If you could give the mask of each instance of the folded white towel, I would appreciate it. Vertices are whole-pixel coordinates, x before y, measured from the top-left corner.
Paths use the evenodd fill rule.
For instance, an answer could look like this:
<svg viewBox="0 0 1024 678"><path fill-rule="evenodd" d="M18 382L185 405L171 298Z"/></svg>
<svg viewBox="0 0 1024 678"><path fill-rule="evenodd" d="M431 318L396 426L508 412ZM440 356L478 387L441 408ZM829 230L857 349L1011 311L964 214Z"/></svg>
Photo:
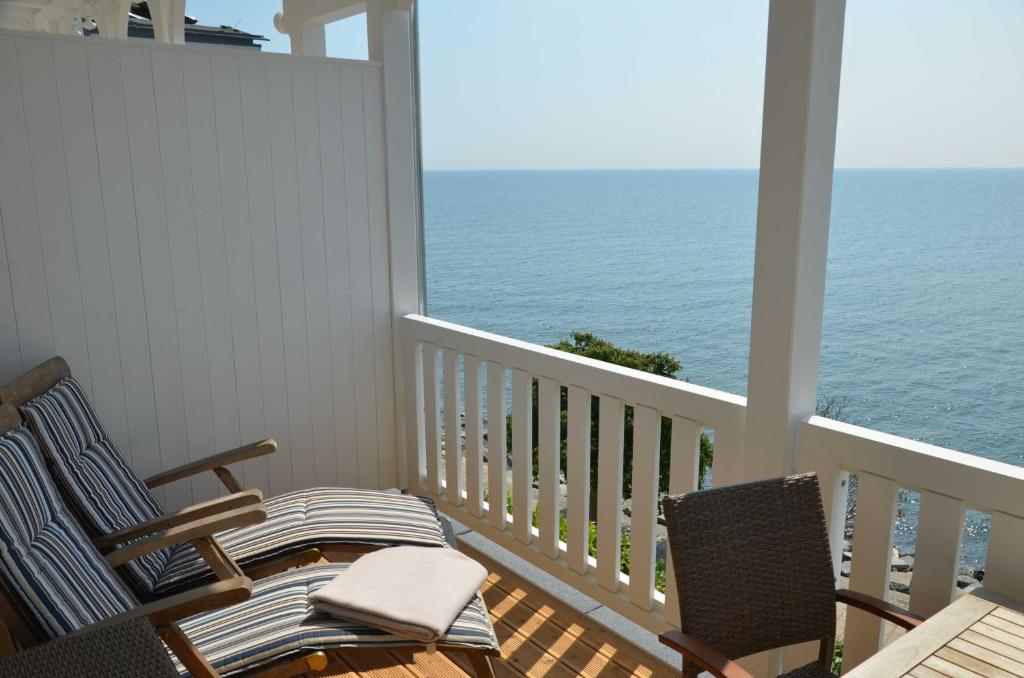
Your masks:
<svg viewBox="0 0 1024 678"><path fill-rule="evenodd" d="M425 643L433 642L445 633L477 592L487 576L486 568L452 548L400 546L382 549L362 556L351 564L347 570L310 596L310 601L315 609L338 618L355 621Z"/></svg>

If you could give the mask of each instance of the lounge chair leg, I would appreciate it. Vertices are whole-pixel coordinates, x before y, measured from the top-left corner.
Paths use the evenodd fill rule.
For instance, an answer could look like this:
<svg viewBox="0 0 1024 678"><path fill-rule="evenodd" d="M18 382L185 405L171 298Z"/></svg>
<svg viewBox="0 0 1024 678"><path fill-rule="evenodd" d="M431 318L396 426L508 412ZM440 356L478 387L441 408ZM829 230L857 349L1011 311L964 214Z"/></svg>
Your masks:
<svg viewBox="0 0 1024 678"><path fill-rule="evenodd" d="M208 662L198 651L189 639L180 629L177 624L172 623L157 629L159 635L166 644L179 659L192 676L199 678L217 678L218 674Z"/></svg>
<svg viewBox="0 0 1024 678"><path fill-rule="evenodd" d="M495 678L495 674L489 656L481 652L471 651L467 651L466 654L477 678Z"/></svg>
<svg viewBox="0 0 1024 678"><path fill-rule="evenodd" d="M255 674L252 678L290 678L308 673L318 673L326 668L328 661L327 655L320 650L291 660L273 664L268 668Z"/></svg>

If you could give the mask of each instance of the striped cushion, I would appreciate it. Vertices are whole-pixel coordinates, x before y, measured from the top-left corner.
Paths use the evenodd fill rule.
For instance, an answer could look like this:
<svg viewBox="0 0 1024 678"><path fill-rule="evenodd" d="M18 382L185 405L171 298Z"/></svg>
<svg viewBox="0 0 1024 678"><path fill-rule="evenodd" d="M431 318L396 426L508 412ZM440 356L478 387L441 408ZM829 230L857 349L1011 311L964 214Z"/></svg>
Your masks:
<svg viewBox="0 0 1024 678"><path fill-rule="evenodd" d="M0 437L0 571L26 604L44 631L51 637L57 637L135 607L137 603L89 541L60 498L43 462L42 454L30 432L20 426Z"/></svg>
<svg viewBox="0 0 1024 678"><path fill-rule="evenodd" d="M44 394L22 406L21 411L39 437L52 469L75 507L87 532L93 536L105 535L160 516L164 512L143 482L125 461L105 431L83 391L73 377L65 377ZM127 564L121 569L135 591L142 594L153 591L171 555L170 548L156 551Z"/></svg>
<svg viewBox="0 0 1024 678"><path fill-rule="evenodd" d="M224 675L241 672L304 650L308 651L352 647L418 646L419 643L351 622L342 621L313 610L307 596L347 569L348 564L329 564L296 569L261 580L254 585L252 596L248 601L226 608L198 615L182 621L180 627L218 672ZM485 605L478 594L455 621L448 633L436 642L441 646L496 649L498 645ZM179 663L179 671L186 672Z"/></svg>
<svg viewBox="0 0 1024 678"><path fill-rule="evenodd" d="M250 565L320 545L341 544L389 545L406 544L429 546L445 546L444 534L434 505L429 499L380 491L333 488L315 488L282 494L265 500L268 517L264 523L222 532L216 535L219 542L237 562ZM185 545L174 550L156 589L157 595L164 595L193 583L208 572L203 560L191 546Z"/></svg>

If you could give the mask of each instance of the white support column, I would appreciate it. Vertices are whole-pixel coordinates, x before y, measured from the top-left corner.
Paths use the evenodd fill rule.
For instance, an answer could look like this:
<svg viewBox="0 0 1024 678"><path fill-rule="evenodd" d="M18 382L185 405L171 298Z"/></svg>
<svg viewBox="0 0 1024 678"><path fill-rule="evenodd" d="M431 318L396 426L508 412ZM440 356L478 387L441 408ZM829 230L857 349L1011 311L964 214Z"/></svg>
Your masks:
<svg viewBox="0 0 1024 678"><path fill-rule="evenodd" d="M326 48L325 25L327 18L312 14L314 10L311 3L298 0L282 0L283 11L275 15L274 20L275 28L280 32L289 36L291 44L291 53L312 56L326 56ZM317 3L317 9L325 3Z"/></svg>
<svg viewBox="0 0 1024 678"><path fill-rule="evenodd" d="M415 4L406 0L369 0L367 26L380 34L368 40L372 50L380 51L376 55L371 52L371 59L380 59L383 86L385 126L387 191L387 209L391 270L394 346L403 346L401 317L411 313L422 313L425 307L425 289L423 263L423 232L421 212L418 98L418 79L416 45ZM402 355L395 354L395 387L396 405L401 405L407 381L413 373L412 367L404 364ZM409 439L404 429L414 425L415 419L399 406L396 410L397 440ZM398 453L402 458L409 452L402 448Z"/></svg>
<svg viewBox="0 0 1024 678"><path fill-rule="evenodd" d="M112 39L126 39L131 0L100 0L97 4L99 10L96 19L98 29L100 37Z"/></svg>
<svg viewBox="0 0 1024 678"><path fill-rule="evenodd" d="M155 41L167 44L184 44L184 24L185 0L150 0L149 5L153 28Z"/></svg>
<svg viewBox="0 0 1024 678"><path fill-rule="evenodd" d="M797 424L814 413L816 394L834 158L845 0L774 0L770 8L768 32L748 388L748 404L742 475L747 480L781 475L796 469Z"/></svg>

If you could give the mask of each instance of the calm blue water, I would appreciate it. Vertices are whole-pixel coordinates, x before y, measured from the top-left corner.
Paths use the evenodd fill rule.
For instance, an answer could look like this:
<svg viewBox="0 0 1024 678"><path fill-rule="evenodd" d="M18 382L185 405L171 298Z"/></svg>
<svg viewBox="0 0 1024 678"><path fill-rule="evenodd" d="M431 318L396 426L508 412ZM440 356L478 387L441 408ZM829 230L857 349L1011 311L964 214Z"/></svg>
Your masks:
<svg viewBox="0 0 1024 678"><path fill-rule="evenodd" d="M682 376L698 384L745 394L758 177L754 170L728 171L427 172L424 180L429 314L436 317L538 343L549 343L575 330L591 331L628 347L669 352L683 361ZM846 398L845 421L1024 466L1024 170L839 170L835 177L819 390L822 395ZM968 521L965 561L981 563L987 522L973 514ZM915 496L905 500L897 541L909 546L916 522Z"/></svg>

